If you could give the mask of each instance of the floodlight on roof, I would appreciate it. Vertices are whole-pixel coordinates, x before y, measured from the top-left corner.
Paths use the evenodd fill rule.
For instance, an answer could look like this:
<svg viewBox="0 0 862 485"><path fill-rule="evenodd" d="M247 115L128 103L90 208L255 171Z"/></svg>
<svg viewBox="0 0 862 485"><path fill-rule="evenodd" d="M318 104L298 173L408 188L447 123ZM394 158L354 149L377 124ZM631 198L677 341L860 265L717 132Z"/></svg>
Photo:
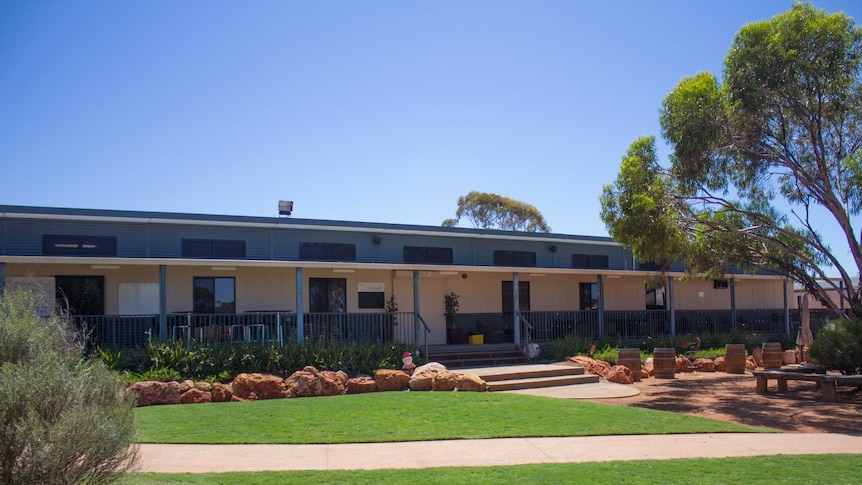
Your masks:
<svg viewBox="0 0 862 485"><path fill-rule="evenodd" d="M293 208L293 201L279 201L278 207L279 215L287 216L291 215Z"/></svg>

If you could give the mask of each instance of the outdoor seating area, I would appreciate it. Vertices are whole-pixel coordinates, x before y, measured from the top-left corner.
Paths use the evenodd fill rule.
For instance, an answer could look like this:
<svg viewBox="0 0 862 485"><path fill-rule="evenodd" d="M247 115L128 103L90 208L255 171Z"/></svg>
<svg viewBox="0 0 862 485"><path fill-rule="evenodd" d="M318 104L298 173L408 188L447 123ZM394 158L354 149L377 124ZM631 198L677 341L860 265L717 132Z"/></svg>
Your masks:
<svg viewBox="0 0 862 485"><path fill-rule="evenodd" d="M820 373L811 373L799 372L795 370L778 370L768 369L766 370L753 371L753 374L756 378L756 390L757 394L766 394L768 391L768 380L777 380L778 392L788 392L788 381L795 381L814 382L818 388L822 389L822 398L826 401L837 401L837 386L862 386L862 376L854 375L828 375L824 372Z"/></svg>

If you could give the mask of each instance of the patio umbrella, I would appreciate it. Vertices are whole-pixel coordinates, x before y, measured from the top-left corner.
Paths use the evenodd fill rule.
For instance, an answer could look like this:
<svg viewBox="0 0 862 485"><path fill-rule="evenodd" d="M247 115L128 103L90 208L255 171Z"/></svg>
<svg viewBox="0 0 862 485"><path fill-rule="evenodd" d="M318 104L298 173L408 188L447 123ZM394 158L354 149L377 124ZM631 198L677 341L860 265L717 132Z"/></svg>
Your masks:
<svg viewBox="0 0 862 485"><path fill-rule="evenodd" d="M807 293L801 296L801 307L800 311L801 315L801 325L796 340L797 345L800 347L800 359L803 364L805 359L804 348L805 346L813 342L813 338L810 327L810 317L808 299Z"/></svg>

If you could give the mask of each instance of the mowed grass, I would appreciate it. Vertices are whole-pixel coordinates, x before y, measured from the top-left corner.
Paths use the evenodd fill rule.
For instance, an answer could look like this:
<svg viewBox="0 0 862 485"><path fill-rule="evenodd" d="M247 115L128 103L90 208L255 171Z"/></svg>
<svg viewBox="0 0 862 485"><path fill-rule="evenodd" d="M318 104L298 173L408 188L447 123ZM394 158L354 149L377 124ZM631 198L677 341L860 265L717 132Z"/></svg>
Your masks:
<svg viewBox="0 0 862 485"><path fill-rule="evenodd" d="M437 484L468 483L472 485L517 483L522 484L580 483L599 484L639 484L650 483L694 485L703 484L773 483L784 485L821 483L826 484L862 484L862 455L785 455L776 456L735 458L662 460L568 464L553 464L459 468L441 468L397 470L316 471L201 474L134 474L122 482L128 485L151 484L223 484L227 485L286 484L298 483L305 484Z"/></svg>
<svg viewBox="0 0 862 485"><path fill-rule="evenodd" d="M140 443L286 444L343 443L527 437L734 432L766 432L770 430L675 413L562 399L502 393L412 392L389 392L327 397L283 399L238 403L219 403L146 407L135 409Z"/></svg>

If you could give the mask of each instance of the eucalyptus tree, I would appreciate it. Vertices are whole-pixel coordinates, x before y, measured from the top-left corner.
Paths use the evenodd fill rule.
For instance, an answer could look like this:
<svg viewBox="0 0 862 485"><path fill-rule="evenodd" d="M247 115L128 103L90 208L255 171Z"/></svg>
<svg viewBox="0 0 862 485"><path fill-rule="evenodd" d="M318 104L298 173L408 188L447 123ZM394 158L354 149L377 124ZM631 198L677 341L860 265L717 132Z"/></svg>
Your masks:
<svg viewBox="0 0 862 485"><path fill-rule="evenodd" d="M462 217L466 218L477 228L532 232L550 232L550 228L541 213L532 205L495 194L472 191L467 194L458 198L458 205L455 218L447 219L443 222L442 226L451 227L456 226Z"/></svg>
<svg viewBox="0 0 862 485"><path fill-rule="evenodd" d="M682 79L663 101L660 117L662 135L672 149L668 165L657 161L654 137L639 138L628 149L615 182L603 187L601 215L613 238L631 247L641 260L683 262L690 272L710 275L723 274L730 265L751 269L767 268L796 281L837 314L840 303L828 293L828 289L842 296L852 314L861 315L860 289L852 279L862 271L862 249L853 223L862 208L862 86L859 79L862 60L862 30L844 13L829 14L808 4L797 3L788 11L768 20L744 25L737 34L726 57L722 79L707 71ZM839 247L831 248L822 235L829 229L842 235ZM849 252L851 265L843 266L835 251ZM831 267L838 278L828 278Z"/></svg>

